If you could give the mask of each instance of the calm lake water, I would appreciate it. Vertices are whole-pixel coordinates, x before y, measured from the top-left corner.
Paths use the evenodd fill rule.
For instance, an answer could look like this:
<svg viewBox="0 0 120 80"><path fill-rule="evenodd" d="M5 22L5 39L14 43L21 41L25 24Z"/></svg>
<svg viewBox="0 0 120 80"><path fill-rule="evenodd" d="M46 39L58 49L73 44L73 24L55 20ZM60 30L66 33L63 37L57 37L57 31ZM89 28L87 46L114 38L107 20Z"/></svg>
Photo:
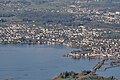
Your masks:
<svg viewBox="0 0 120 80"><path fill-rule="evenodd" d="M0 80L49 80L61 72L66 71L75 71L79 72L85 70L89 70L100 60L94 59L90 59L92 60L86 59L74 60L69 58L61 57L65 54L68 53L72 50L74 50L74 48L70 48L62 46L55 45L51 46L47 45L16 45L10 44L12 45L0 45ZM118 77L120 77L120 71L119 73L120 68L112 68L109 72L109 70L105 72L105 74L101 71L98 71L99 74L108 76L110 75ZM113 72L113 71L117 74L112 74Z"/></svg>

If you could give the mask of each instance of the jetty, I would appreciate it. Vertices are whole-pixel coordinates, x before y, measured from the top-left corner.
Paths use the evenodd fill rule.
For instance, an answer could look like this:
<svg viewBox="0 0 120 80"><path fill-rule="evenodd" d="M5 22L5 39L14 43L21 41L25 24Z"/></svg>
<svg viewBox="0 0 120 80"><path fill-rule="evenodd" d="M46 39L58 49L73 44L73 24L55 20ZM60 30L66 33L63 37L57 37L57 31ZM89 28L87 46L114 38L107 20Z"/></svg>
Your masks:
<svg viewBox="0 0 120 80"><path fill-rule="evenodd" d="M99 63L98 61L98 65L97 63L91 70L92 75L94 73L99 69L102 67L102 64L103 66L106 59L102 59Z"/></svg>

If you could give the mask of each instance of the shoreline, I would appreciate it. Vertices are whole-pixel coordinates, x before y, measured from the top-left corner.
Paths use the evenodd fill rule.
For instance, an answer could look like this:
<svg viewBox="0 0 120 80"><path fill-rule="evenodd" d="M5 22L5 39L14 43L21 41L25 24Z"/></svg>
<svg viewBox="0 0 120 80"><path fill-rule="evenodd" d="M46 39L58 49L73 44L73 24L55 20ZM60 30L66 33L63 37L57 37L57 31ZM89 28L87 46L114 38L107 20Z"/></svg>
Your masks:
<svg viewBox="0 0 120 80"><path fill-rule="evenodd" d="M67 76L66 76L66 72L61 73L58 75L52 78L52 80L120 80L112 76L111 77L105 77L97 74L88 75L88 74L86 74L87 71L82 71L82 72L73 72L72 70L71 72L67 72ZM73 74L70 73L72 72ZM63 76L65 76L63 77ZM70 74L71 74L71 75Z"/></svg>
<svg viewBox="0 0 120 80"><path fill-rule="evenodd" d="M48 46L49 46L49 45L48 44Z"/></svg>
<svg viewBox="0 0 120 80"><path fill-rule="evenodd" d="M74 50L69 53L62 56L64 57L68 57L76 59L85 58L93 58L104 59L108 59L113 60L120 59L120 54L119 53L114 55L115 54L111 55L113 54L109 54L99 53L101 54L89 52L78 50ZM83 54L83 52L84 52L84 53ZM120 61L119 60L119 62L120 62Z"/></svg>
<svg viewBox="0 0 120 80"><path fill-rule="evenodd" d="M52 80L89 80L87 79L92 80L97 80L95 79L100 80L119 80L119 79L112 77L114 76L108 77L98 76L100 75L96 74L97 69L98 70L103 66L106 59L104 59L102 60L95 65L92 69L87 71L85 70L81 72L72 72L74 71L68 72L67 71L62 73L61 73L53 78Z"/></svg>

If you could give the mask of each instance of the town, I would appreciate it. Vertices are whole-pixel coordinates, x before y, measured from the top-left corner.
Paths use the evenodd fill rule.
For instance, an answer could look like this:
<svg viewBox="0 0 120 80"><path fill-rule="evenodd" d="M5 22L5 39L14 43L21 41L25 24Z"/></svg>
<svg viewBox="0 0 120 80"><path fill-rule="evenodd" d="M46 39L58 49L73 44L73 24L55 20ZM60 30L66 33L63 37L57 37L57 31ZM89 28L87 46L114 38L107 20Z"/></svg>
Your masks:
<svg viewBox="0 0 120 80"><path fill-rule="evenodd" d="M105 71L110 68L116 67L120 67L120 0L1 0L0 3L0 46L2 51L0 57L4 56L2 59L1 57L1 61L5 60L5 67L4 62L0 62L4 64L0 67L1 69L1 74L0 79L5 76L4 80L8 80L7 76L11 76L6 74L11 74L13 69L11 69L11 67L18 66L17 68L21 68L21 65L31 68L37 71L31 71L31 69L24 71L29 73L25 73L21 74L25 77L21 78L27 77L32 75L36 80L36 73L43 72L38 75L39 76L40 76L39 80L49 80L50 76L46 77L47 71L49 68L48 72L53 73L54 73L53 69L56 71L66 70L66 72L59 73L61 74L57 76L52 80L120 80L115 78L120 78L120 76L116 76L115 75L107 78L105 76L101 76L105 74L100 75L98 70L104 69L104 71ZM24 51L25 50L19 48L18 51L15 49L14 53L18 53L18 54L17 54L10 55L6 54L5 57L3 53L9 53L9 50L6 47L6 44L15 45L20 45L22 44L27 45L41 45L45 46L50 45L59 45L74 49L74 50L69 49L71 50L68 52L63 52L63 53L59 55L55 52L54 53L56 54L50 54L53 52L49 52L49 54L43 52L47 50L45 47L42 53L41 49L39 47L39 51L34 53L34 52L27 51L29 52L20 52L21 56L19 56L19 49ZM86 61L88 60L89 62L93 60L93 63L95 62L94 60L98 60L98 64L96 62L94 67L93 64L89 64ZM91 67L84 70L83 70L83 66L85 67L84 63L88 65L89 66L93 65L92 69ZM13 62L14 61L13 65L10 63L10 68L7 68L4 72L3 68L6 67L9 67L9 64L6 66L9 61ZM24 60L29 61L24 63L20 62L22 64L19 66L18 67L19 62L19 61L23 61ZM83 71L77 72L71 71L70 73L68 69L73 70L78 71L82 69ZM24 54L23 56L21 53L26 54L28 53L33 55L27 55L27 58ZM38 61L38 63L36 62L35 66L28 66L33 65L34 61ZM76 62L79 58L80 60L76 63L73 60L73 63L71 59L75 60ZM54 57L48 57L46 59L46 55L48 56L50 55ZM117 69L119 71L113 71L113 74L120 71ZM9 59L13 56L14 58L14 55L15 55L15 58L11 59ZM70 65L66 67L66 63L70 64ZM16 55L20 57L17 60ZM71 69L72 67L70 66L75 66L75 68ZM53 55L57 55L56 59ZM29 56L31 58L27 60L26 60ZM6 55L7 57L8 55L8 60L7 62ZM15 71L15 75L16 73L18 74L19 73ZM51 58L53 58L53 60L50 61ZM30 62L30 65L26 65ZM59 61L61 61L61 64L59 64ZM50 72L51 68L52 68L52 72ZM5 71L6 73L5 75L3 74ZM30 78L26 78L24 79L29 79L30 80ZM8 50L7 52L4 52L4 51ZM40 54L45 54L44 56ZM35 56L41 56L39 57L35 58L37 57ZM61 59L66 59L62 61ZM80 63L78 63L82 61L84 62ZM43 66L42 65L41 67L42 63L44 63ZM79 65L80 66L76 66L76 64ZM41 77L40 75L45 75ZM67 59L68 59L69 62L67 62ZM48 66L52 66L53 67L48 67ZM13 53L10 49L11 53ZM17 70L22 72L21 70ZM15 78L11 78L9 79L13 79ZM31 49L30 47L28 50ZM61 67L61 69L58 68ZM5 46L4 48L2 47ZM37 49L32 49L35 50ZM35 57L32 56L34 55ZM45 62L48 61L50 62Z"/></svg>
<svg viewBox="0 0 120 80"><path fill-rule="evenodd" d="M119 5L119 1L115 0L114 1L108 0L72 0L58 1L50 0L52 1L43 0L39 1L39 0L34 1L34 0L29 1L29 0L22 1L16 0L18 1L9 1L5 0L7 1L0 1L1 12L0 15L0 23L5 23L18 22L27 23L27 22L31 23L33 22L40 23L40 25L53 24L59 24L67 26L75 26L84 25L88 27L92 27L96 26L101 27L108 27L119 26L120 22L120 14ZM89 7L87 6L88 4L89 6ZM30 5L33 4L35 5ZM7 8L7 12L6 10ZM61 6L62 5L64 6Z"/></svg>
<svg viewBox="0 0 120 80"><path fill-rule="evenodd" d="M11 24L7 27L0 27L0 43L3 44L9 43L10 44L19 44L17 43L26 44L52 44L61 45L78 48L78 49L82 49L82 51L84 51L86 57L89 53L90 56L95 56L102 55L103 57L108 56L108 57L113 56L118 57L116 56L120 57L120 34L119 36L120 31L119 30L115 30L102 28L91 28L82 26L70 27L67 26L63 27L61 25L57 26L55 25L51 25L44 27L30 27L26 25L15 24ZM105 36L108 35L110 36Z"/></svg>

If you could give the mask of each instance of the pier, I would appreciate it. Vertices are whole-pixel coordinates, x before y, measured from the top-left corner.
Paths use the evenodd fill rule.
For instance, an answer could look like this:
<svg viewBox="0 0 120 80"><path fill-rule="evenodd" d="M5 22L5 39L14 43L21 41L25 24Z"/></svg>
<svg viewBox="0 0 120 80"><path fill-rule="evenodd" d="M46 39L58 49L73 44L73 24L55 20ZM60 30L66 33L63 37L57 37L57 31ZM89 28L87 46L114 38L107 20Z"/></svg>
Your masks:
<svg viewBox="0 0 120 80"><path fill-rule="evenodd" d="M91 73L94 73L98 70L96 69L100 69L104 63L105 61L105 59L103 59L99 62L97 63L99 64L97 64L92 68Z"/></svg>

